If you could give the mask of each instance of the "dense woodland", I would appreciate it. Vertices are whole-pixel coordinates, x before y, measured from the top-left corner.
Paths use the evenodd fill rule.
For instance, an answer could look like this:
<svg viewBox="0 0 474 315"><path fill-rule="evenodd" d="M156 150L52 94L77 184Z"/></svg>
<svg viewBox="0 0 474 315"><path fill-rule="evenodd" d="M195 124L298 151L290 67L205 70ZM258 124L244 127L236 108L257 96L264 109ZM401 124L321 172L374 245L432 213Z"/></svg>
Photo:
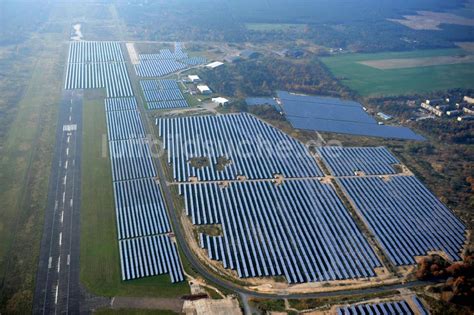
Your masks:
<svg viewBox="0 0 474 315"><path fill-rule="evenodd" d="M204 81L208 83L213 90L221 94L235 97L258 96L267 96L274 95L276 90L288 90L312 94L322 94L332 96L351 96L352 94L335 80L318 59L314 58L307 61L297 61L286 59L279 59L272 56L239 62L234 64L226 64L214 70L204 70L199 73Z"/></svg>
<svg viewBox="0 0 474 315"><path fill-rule="evenodd" d="M146 40L187 41L210 41L272 43L278 42L288 43L297 39L307 40L317 45L363 52L395 51L430 48L441 48L454 47L457 41L474 41L474 27L450 25L442 25L440 31L426 31L414 30L397 23L386 20L390 18L400 18L406 14L413 14L419 10L448 10L460 7L462 1L416 0L402 3L385 0L378 1L375 8L371 0L364 0L351 3L346 1L339 0L328 2L305 1L299 0L293 2L290 11L282 0L273 1L271 6L266 1L234 0L224 2L211 0L195 2L191 1L150 1L137 0L124 2L119 1L119 13L126 21L134 37ZM269 29L262 31L250 30L246 28L245 23L289 23L304 26L292 29Z"/></svg>

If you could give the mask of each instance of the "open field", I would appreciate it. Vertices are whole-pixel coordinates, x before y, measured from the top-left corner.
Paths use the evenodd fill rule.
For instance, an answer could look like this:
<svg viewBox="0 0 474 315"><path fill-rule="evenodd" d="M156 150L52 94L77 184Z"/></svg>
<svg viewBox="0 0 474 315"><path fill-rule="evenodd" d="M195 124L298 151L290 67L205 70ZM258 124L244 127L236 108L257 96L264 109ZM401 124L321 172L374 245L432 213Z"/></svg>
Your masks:
<svg viewBox="0 0 474 315"><path fill-rule="evenodd" d="M84 104L84 125L82 165L83 174L82 185L81 234L81 282L90 290L96 294L108 296L122 295L133 296L151 296L174 297L189 293L189 288L185 282L172 284L169 275L164 275L124 282L121 281L120 265L114 209L110 161L108 157L102 157L102 137L106 135L105 113L103 103L104 95L98 95L97 91L87 92Z"/></svg>
<svg viewBox="0 0 474 315"><path fill-rule="evenodd" d="M391 69L383 70L374 68L360 63L369 61L381 63L395 59L444 58L462 55L467 53L460 49L438 49L436 50L430 50L406 52L394 52L371 54L350 54L321 58L322 62L326 65L336 78L340 79L342 83L354 90L363 96L380 96L422 93L453 88L470 88L474 87L474 68L471 63L467 64L459 64L424 66L414 67L399 69Z"/></svg>
<svg viewBox="0 0 474 315"><path fill-rule="evenodd" d="M269 31L278 31L297 30L301 30L305 28L306 26L305 24L301 24L281 23L246 23L245 25L246 29L256 31L268 32Z"/></svg>
<svg viewBox="0 0 474 315"><path fill-rule="evenodd" d="M474 19L464 17L449 13L426 11L418 11L416 15L407 15L403 16L403 19L387 19L390 21L398 23L415 30L441 30L440 25L443 24L451 24L469 26L474 26Z"/></svg>
<svg viewBox="0 0 474 315"><path fill-rule="evenodd" d="M360 63L367 66L378 69L383 70L423 67L441 65L448 65L457 64L474 63L474 55L464 55L462 56L442 56L422 58L411 58L391 59L375 60L361 61Z"/></svg>
<svg viewBox="0 0 474 315"><path fill-rule="evenodd" d="M53 144L58 101L60 96L60 86L62 71L63 45L49 34L41 36L41 40L31 40L26 42L36 51L28 62L33 66L29 68L22 55L18 56L20 62L15 64L16 71L24 71L29 75L24 84L20 82L8 82L0 87L19 91L19 98L15 100L11 124L5 120L3 128L9 127L1 144L0 163L0 312L30 313L41 236L44 210L45 206Z"/></svg>

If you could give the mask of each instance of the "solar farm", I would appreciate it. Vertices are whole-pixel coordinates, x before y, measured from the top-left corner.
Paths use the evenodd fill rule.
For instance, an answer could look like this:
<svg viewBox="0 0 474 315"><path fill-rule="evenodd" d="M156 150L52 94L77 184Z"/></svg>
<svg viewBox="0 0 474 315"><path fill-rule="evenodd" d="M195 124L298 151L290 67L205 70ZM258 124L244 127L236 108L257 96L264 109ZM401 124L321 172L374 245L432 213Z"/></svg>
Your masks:
<svg viewBox="0 0 474 315"><path fill-rule="evenodd" d="M148 109L161 109L184 108L189 106L179 88L178 84L175 80L165 79L160 80L144 80L140 81L140 84Z"/></svg>
<svg viewBox="0 0 474 315"><path fill-rule="evenodd" d="M286 117L294 128L308 130L366 136L394 139L415 140L424 140L423 137L415 133L411 129L404 127L383 125L379 125L376 120L366 113L360 103L334 98L294 94L284 91L278 91L277 94Z"/></svg>
<svg viewBox="0 0 474 315"><path fill-rule="evenodd" d="M331 283L368 284L391 277L393 268L415 265L418 257L436 252L454 261L460 260L465 241L466 226L444 205L384 147L319 147L313 153L302 143L271 125L248 113L199 116L157 117L155 123L165 155L164 163L169 169L169 185L178 187L173 196L183 201L184 219L189 221L191 239L201 257L226 274L241 279L284 278L288 284ZM65 87L69 89L106 88L105 111L122 281L169 273L172 283L185 280L176 244L171 235L171 226L148 140L142 115L135 98L120 44L115 42L77 42L70 46ZM324 131L346 132L337 126L351 129L354 123L361 131L348 133L413 139L419 137L407 128L380 126L357 103L325 98L302 99L303 96L278 92L284 111L294 127L307 129L306 120L317 123ZM156 54L140 54L135 69L139 77L157 77L204 62L201 58L188 56L178 43L173 52L165 49ZM189 107L176 80L141 78L139 83L147 109L168 109ZM339 308L339 314L389 313L395 311L412 315L411 306L402 301L377 304L364 304ZM250 98L249 103L279 105L274 99ZM324 130L326 125L337 130Z"/></svg>
<svg viewBox="0 0 474 315"><path fill-rule="evenodd" d="M442 251L452 260L459 260L465 237L465 225L410 173L399 173L394 165L400 165L400 161L384 147L320 147L313 156L302 144L270 125L247 113L210 116L199 116L157 119L156 124L167 155L167 162L184 203L184 211L194 227L215 225L219 227L218 235L199 232L196 242L210 260L220 262L222 267L235 273L238 278L252 278L284 276L289 284L330 281L371 279L379 276L378 268L385 270L379 255L385 255L393 266L415 265L415 257ZM347 197L356 214L351 213L340 197ZM317 161L318 156L330 174L324 174ZM376 245L367 241L371 234L375 236ZM355 223L354 215L360 216L362 223ZM381 252L377 254L373 246L380 246ZM362 232L360 224L367 228L367 232ZM341 193L337 193L336 187L342 188Z"/></svg>
<svg viewBox="0 0 474 315"><path fill-rule="evenodd" d="M276 175L281 175L285 177L312 177L321 176L322 172L304 145L275 128L249 114L243 113L239 114L157 119L159 136L164 138L163 147L168 153L167 162L172 165L174 179L181 182L188 181L192 178L205 181L214 180L233 180L240 176L250 179L272 178ZM201 167L193 167L189 161L195 158L204 158L209 162ZM218 170L219 159L224 159L228 162L222 165L223 170Z"/></svg>
<svg viewBox="0 0 474 315"><path fill-rule="evenodd" d="M161 49L159 53L153 54L138 54L138 64L134 65L137 76L142 77L161 77L187 68L191 66L195 66L204 64L208 61L203 57L189 57L180 44L176 42L174 52L173 52L168 49Z"/></svg>
<svg viewBox="0 0 474 315"><path fill-rule="evenodd" d="M68 65L65 88L70 89L106 88L107 94L105 101L106 123L114 194L120 262L122 273L122 281L168 273L173 283L183 281L184 277L176 245L169 236L171 228L160 187L156 180L156 172L142 119L131 86L120 44L116 42L74 42L70 44Z"/></svg>
<svg viewBox="0 0 474 315"><path fill-rule="evenodd" d="M337 308L337 315L362 315L366 314L379 315L416 315L414 314L428 315L429 313L421 302L417 296L413 296L407 303L407 300L391 301L375 303L368 303L352 305Z"/></svg>
<svg viewBox="0 0 474 315"><path fill-rule="evenodd" d="M107 98L125 97L132 97L133 93L124 59L119 42L90 42L82 41L80 42L71 42L69 48L65 87L66 90L77 89L89 89L106 88Z"/></svg>

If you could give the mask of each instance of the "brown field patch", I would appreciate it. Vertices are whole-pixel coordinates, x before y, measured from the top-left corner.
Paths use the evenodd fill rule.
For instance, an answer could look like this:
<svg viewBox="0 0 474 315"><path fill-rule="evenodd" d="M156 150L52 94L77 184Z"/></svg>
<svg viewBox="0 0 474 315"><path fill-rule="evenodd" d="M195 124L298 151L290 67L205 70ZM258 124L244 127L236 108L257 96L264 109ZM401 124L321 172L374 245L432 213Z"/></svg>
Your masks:
<svg viewBox="0 0 474 315"><path fill-rule="evenodd" d="M474 63L474 55L467 55L465 56L442 56L419 58L410 58L390 59L376 60L360 61L359 63L370 67L382 70L384 70L410 68L423 67L441 65L459 64L468 63Z"/></svg>
<svg viewBox="0 0 474 315"><path fill-rule="evenodd" d="M428 11L417 11L417 15L407 15L403 16L403 19L387 19L390 21L398 23L415 30L442 30L438 27L442 24L450 24L470 26L474 26L474 19L467 18L453 14L449 13L444 13Z"/></svg>

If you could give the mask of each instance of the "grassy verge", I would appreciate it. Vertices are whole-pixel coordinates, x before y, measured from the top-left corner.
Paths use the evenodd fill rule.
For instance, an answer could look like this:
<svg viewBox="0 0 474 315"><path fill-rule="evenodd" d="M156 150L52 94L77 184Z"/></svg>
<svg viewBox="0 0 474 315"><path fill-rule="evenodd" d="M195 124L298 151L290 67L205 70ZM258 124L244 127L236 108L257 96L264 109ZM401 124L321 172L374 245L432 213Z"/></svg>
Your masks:
<svg viewBox="0 0 474 315"><path fill-rule="evenodd" d="M171 284L169 275L164 275L124 282L120 281L121 277L116 227L110 159L102 156L102 138L106 133L105 115L102 96L86 94L84 102L83 125L82 180L81 238L81 282L91 291L96 294L106 296L148 296L175 297L190 293L187 283Z"/></svg>
<svg viewBox="0 0 474 315"><path fill-rule="evenodd" d="M18 89L22 92L19 100L15 107L17 113L5 137L5 142L0 144L0 308L0 313L22 314L31 312L36 273L42 232L52 154L54 145L57 111L60 95L62 69L63 45L48 36L42 36L40 40L32 40L27 43L36 52L33 59L33 71L23 91L21 85L7 87L11 89ZM19 65L17 71L26 71L30 65Z"/></svg>

